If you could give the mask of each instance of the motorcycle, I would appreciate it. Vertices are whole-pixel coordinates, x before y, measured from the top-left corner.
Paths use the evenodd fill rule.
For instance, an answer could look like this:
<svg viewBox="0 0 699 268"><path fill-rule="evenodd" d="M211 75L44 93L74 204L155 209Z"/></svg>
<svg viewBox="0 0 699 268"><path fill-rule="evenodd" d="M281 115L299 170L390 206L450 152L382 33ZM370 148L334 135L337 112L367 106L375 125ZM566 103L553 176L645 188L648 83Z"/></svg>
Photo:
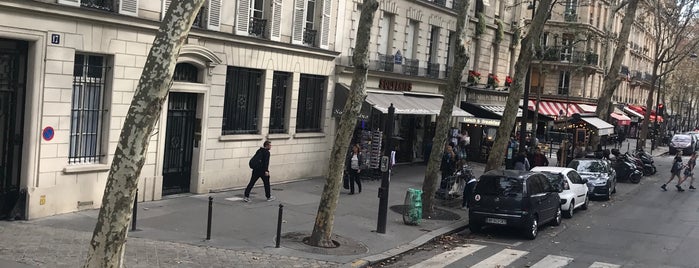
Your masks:
<svg viewBox="0 0 699 268"><path fill-rule="evenodd" d="M616 172L618 178L622 179L626 179L633 183L639 183L643 174L642 168L637 166L636 162L630 158L628 154L621 155L617 149L613 149L612 153L615 157L612 165Z"/></svg>
<svg viewBox="0 0 699 268"><path fill-rule="evenodd" d="M449 200L457 198L461 196L465 187L467 182L474 178L473 171L471 167L466 164L464 164L461 168L456 170L454 174L441 180L439 189L436 192L436 197L440 199Z"/></svg>
<svg viewBox="0 0 699 268"><path fill-rule="evenodd" d="M658 172L656 167L655 167L653 158L651 154L646 153L643 149L639 149L634 156L642 161L644 170L644 175L653 175Z"/></svg>

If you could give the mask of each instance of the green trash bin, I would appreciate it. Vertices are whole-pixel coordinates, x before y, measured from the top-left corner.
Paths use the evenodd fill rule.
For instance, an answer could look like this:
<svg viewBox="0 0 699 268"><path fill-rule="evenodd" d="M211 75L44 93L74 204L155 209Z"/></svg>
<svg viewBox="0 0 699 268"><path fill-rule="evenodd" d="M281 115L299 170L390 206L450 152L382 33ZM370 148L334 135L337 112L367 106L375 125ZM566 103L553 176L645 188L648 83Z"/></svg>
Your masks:
<svg viewBox="0 0 699 268"><path fill-rule="evenodd" d="M403 220L405 224L410 225L419 225L421 221L422 217L422 199L421 201L422 190L409 188L406 193L405 202L404 204L405 206L403 213Z"/></svg>

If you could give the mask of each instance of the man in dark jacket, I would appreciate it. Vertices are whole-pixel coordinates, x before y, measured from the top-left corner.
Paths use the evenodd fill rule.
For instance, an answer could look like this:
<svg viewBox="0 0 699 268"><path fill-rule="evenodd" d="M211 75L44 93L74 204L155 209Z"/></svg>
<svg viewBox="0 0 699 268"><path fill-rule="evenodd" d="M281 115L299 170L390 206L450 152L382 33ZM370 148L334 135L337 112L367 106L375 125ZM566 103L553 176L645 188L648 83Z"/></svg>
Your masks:
<svg viewBox="0 0 699 268"><path fill-rule="evenodd" d="M256 183L259 178L262 178L264 186L265 194L267 201L272 201L276 199L274 196L271 196L270 177L269 170L269 166L271 143L270 141L265 141L262 147L257 150L256 155L260 161L259 165L253 167L252 174L249 182L245 190L243 202L250 202L249 196L252 189Z"/></svg>

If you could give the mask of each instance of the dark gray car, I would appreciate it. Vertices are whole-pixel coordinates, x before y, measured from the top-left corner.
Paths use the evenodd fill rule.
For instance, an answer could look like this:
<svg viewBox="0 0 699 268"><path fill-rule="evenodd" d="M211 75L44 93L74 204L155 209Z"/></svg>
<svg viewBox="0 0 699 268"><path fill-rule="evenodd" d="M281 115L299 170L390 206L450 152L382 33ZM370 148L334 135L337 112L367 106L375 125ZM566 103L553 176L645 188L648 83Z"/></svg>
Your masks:
<svg viewBox="0 0 699 268"><path fill-rule="evenodd" d="M547 177L543 174L526 171L506 170L492 170L481 176L474 188L469 209L469 227L472 232L477 232L485 225L492 225L509 226L522 229L525 236L530 239L536 238L539 226L548 222L556 226L560 224L562 213L560 207L559 189L552 185Z"/></svg>
<svg viewBox="0 0 699 268"><path fill-rule="evenodd" d="M576 159L572 160L568 167L576 170L581 177L588 180L587 184L588 188L588 196L593 197L602 197L608 200L610 199L612 194L616 192L616 183L617 185L616 171L612 168L611 164L608 160L589 158L584 158L582 159Z"/></svg>

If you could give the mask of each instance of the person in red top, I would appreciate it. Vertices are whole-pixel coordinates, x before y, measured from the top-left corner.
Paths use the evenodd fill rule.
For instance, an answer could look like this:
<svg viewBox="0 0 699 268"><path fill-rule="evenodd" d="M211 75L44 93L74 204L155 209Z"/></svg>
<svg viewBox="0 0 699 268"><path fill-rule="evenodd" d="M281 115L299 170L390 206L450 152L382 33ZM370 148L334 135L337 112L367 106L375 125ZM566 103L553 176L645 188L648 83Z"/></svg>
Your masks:
<svg viewBox="0 0 699 268"><path fill-rule="evenodd" d="M536 150L533 156L532 157L533 167L540 166L548 166L549 164L549 162L546 156L542 153L540 148L536 148Z"/></svg>

